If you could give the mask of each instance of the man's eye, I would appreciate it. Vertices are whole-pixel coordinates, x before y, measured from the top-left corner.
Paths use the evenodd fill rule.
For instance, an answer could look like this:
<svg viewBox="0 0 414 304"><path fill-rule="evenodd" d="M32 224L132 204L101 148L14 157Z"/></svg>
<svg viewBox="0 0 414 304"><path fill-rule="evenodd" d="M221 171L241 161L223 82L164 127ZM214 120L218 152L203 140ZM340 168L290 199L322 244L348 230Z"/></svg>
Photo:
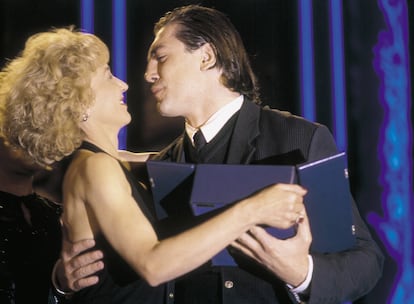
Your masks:
<svg viewBox="0 0 414 304"><path fill-rule="evenodd" d="M156 56L156 60L159 62L161 62L165 61L166 57L165 55L160 55L162 56Z"/></svg>

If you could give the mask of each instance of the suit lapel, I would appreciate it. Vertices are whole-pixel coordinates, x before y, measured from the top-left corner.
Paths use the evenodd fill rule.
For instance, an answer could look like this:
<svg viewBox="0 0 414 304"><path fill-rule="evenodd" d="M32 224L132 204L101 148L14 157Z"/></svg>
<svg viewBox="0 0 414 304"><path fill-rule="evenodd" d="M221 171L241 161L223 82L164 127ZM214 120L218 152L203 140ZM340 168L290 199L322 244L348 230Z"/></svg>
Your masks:
<svg viewBox="0 0 414 304"><path fill-rule="evenodd" d="M154 157L155 160L160 160L176 162L185 162L184 147L184 136L186 136L185 131L184 131L180 136L175 139L172 143L162 150L161 150L159 154Z"/></svg>
<svg viewBox="0 0 414 304"><path fill-rule="evenodd" d="M251 162L256 149L252 142L260 135L259 127L260 107L249 100L245 99L239 113L235 126L229 148L229 152L227 160L227 163L232 164L247 164Z"/></svg>
<svg viewBox="0 0 414 304"><path fill-rule="evenodd" d="M182 135L178 138L177 143L174 148L172 152L172 159L177 162L185 162L184 145L184 136L186 136L185 130Z"/></svg>
<svg viewBox="0 0 414 304"><path fill-rule="evenodd" d="M256 148L253 143L260 134L259 127L260 107L255 104L251 101L245 99L239 113L231 139L228 155L226 163L233 164L248 164L253 160L253 156L256 150ZM162 151L160 153L156 158L159 159L180 162L185 162L184 149L184 135L186 137L185 130L182 135L178 137L175 141Z"/></svg>

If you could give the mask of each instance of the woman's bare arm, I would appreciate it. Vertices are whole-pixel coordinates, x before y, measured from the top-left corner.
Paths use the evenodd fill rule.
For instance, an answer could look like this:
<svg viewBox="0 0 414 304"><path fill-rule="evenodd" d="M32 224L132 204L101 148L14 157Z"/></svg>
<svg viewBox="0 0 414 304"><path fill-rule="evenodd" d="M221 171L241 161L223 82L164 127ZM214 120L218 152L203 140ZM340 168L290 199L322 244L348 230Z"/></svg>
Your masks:
<svg viewBox="0 0 414 304"><path fill-rule="evenodd" d="M124 161L132 163L135 162L144 162L150 158L152 156L157 154L157 152L140 152L142 153L137 152L133 152L125 150L118 150L118 155L121 160Z"/></svg>
<svg viewBox="0 0 414 304"><path fill-rule="evenodd" d="M117 161L107 155L100 153L89 157L80 169L82 173L74 177L79 185L89 185L80 191L73 187L72 193L80 193L81 197L89 214L94 214L88 218L95 231L100 230L106 237L111 244L130 265L133 269L154 286L184 274L192 270L205 262L237 238L241 234L257 224L266 224L286 228L292 225L303 208L302 198L306 191L296 185L287 185L281 184L267 189L252 197L246 199L206 222L182 233L164 240L159 241L152 226L140 209L131 194L130 186L122 170ZM80 235L80 229L73 240L93 237L91 232ZM73 205L80 202L68 202Z"/></svg>

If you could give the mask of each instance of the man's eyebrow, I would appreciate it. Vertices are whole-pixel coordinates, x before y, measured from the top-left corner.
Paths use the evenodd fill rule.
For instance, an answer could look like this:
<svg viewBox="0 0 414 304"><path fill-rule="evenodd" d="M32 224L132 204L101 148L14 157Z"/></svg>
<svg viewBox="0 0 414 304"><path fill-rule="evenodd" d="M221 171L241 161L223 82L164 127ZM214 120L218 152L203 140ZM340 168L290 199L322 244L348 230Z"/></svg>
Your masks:
<svg viewBox="0 0 414 304"><path fill-rule="evenodd" d="M156 52L160 49L164 47L162 44L157 44L159 45L155 45L151 47L148 53L148 59L150 59L155 56Z"/></svg>

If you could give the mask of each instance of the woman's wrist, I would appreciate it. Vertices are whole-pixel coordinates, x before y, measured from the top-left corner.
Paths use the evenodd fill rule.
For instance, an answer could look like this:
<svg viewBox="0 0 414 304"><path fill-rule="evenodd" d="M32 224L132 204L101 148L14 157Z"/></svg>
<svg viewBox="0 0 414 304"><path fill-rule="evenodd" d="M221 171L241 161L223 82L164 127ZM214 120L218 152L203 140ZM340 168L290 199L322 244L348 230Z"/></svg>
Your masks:
<svg viewBox="0 0 414 304"><path fill-rule="evenodd" d="M256 225L259 224L260 221L256 218L256 214L254 206L255 202L251 197L247 197L235 205L237 214L237 218L239 222L243 223L247 226L247 230Z"/></svg>
<svg viewBox="0 0 414 304"><path fill-rule="evenodd" d="M74 291L70 290L62 290L64 289L60 286L57 273L58 271L59 264L63 263L61 259L58 259L55 264L52 271L52 275L51 280L52 278L52 284L56 293L61 296L68 297L69 297L74 294Z"/></svg>

